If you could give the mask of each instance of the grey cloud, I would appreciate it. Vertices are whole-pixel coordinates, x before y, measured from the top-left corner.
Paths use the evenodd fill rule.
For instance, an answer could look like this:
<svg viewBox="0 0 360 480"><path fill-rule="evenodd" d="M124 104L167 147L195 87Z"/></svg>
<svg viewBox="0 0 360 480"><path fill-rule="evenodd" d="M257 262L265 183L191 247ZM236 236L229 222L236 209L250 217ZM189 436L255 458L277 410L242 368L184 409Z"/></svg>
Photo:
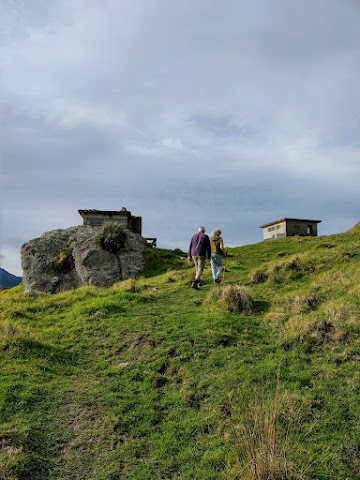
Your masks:
<svg viewBox="0 0 360 480"><path fill-rule="evenodd" d="M7 0L0 7L6 27L0 46L3 92L1 120L5 132L2 148L6 195L2 204L6 210L3 240L8 252L18 248L21 242L48 229L63 228L79 222L77 208L117 209L125 206L138 215L143 215L144 234L158 236L161 246L184 246L198 224L222 227L229 243L261 241L260 223L283 216L316 216L324 220L319 232L329 232L355 222L358 214L359 138L360 9L356 2L331 0L297 2L256 0L221 4L214 0L189 1L170 3L164 0L130 2L110 0L88 2L64 0L24 2Z"/></svg>

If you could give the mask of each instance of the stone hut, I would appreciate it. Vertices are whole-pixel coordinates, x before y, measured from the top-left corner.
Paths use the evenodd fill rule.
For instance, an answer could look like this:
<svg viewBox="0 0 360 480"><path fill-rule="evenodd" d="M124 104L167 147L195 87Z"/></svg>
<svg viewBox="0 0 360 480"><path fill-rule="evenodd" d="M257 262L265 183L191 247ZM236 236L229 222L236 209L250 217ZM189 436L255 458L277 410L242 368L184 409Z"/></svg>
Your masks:
<svg viewBox="0 0 360 480"><path fill-rule="evenodd" d="M278 220L270 222L260 226L263 230L263 237L264 241L273 240L273 239L297 235L302 236L318 236L317 224L322 220L295 219L297 218L283 218Z"/></svg>
<svg viewBox="0 0 360 480"><path fill-rule="evenodd" d="M110 211L90 209L88 210L77 210L83 219L83 224L93 226L101 225L108 222L113 222L122 224L132 232L137 233L141 235L142 229L142 217L136 216L131 215L131 212L124 207L118 211Z"/></svg>

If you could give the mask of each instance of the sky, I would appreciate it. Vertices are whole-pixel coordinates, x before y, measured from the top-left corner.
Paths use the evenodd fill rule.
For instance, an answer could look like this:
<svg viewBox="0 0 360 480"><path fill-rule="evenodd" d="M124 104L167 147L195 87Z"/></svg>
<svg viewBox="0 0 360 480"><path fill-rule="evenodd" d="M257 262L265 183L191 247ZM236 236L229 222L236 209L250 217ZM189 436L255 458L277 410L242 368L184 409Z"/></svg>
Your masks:
<svg viewBox="0 0 360 480"><path fill-rule="evenodd" d="M221 228L226 247L262 242L261 224L285 217L323 220L319 225L319 236L346 231L359 221L360 131L360 0L150 0L0 0L0 117L1 200L0 265L14 275L22 275L20 252L23 244L47 231L66 228L83 223L77 209L119 210L124 206L134 215L142 217L144 237L156 237L160 248L187 248L192 235L203 225L209 234L215 228Z"/></svg>

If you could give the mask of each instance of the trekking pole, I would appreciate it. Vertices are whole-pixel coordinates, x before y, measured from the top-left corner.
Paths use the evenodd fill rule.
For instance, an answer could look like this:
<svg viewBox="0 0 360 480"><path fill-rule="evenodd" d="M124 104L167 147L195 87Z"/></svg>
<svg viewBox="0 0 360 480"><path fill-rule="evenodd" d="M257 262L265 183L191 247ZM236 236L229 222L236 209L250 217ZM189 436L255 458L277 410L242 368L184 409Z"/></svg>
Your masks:
<svg viewBox="0 0 360 480"><path fill-rule="evenodd" d="M226 267L226 253L225 251L224 258L224 262L222 274L222 282L224 282Z"/></svg>

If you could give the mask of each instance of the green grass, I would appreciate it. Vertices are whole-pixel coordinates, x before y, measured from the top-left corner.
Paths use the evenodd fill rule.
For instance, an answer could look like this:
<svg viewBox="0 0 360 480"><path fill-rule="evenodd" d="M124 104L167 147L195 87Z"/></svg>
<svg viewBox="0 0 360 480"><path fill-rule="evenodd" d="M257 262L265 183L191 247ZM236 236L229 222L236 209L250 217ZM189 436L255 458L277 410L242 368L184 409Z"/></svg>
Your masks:
<svg viewBox="0 0 360 480"><path fill-rule="evenodd" d="M359 319L360 315L360 229L356 226L347 233L325 237L301 238L295 237L228 249L225 285L244 286L251 294L254 304L251 313L230 313L213 290L223 288L212 284L209 265L204 274L201 292L188 287L194 271L178 253L146 248L147 269L143 275L105 289L86 287L54 295L35 295L24 293L21 286L0 292L0 480L51 479L62 480L169 479L194 480L359 479L360 451ZM264 451L269 443L277 454L283 475L275 477L275 468L257 477L250 471L249 456L259 467L265 465Z"/></svg>

